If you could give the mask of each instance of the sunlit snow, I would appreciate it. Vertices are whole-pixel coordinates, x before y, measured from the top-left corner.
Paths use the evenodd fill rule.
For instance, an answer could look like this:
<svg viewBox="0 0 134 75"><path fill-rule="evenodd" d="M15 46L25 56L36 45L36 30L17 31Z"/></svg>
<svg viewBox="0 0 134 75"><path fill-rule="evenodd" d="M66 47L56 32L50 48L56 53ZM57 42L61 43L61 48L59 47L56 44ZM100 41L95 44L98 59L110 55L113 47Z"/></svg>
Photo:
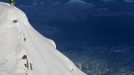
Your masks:
<svg viewBox="0 0 134 75"><path fill-rule="evenodd" d="M43 36L35 30L29 22L24 12L15 7L10 6L9 4L0 2L0 75L87 75L81 71L65 56L56 49L56 46L54 41Z"/></svg>

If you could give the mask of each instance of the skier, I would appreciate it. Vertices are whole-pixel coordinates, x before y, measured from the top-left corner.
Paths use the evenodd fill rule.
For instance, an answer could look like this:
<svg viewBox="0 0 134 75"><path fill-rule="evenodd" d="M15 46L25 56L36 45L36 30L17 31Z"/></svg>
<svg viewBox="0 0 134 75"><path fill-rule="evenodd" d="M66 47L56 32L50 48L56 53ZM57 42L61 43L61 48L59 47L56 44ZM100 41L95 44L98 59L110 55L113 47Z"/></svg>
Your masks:
<svg viewBox="0 0 134 75"><path fill-rule="evenodd" d="M14 6L15 2L14 0L10 0L11 7L12 6Z"/></svg>

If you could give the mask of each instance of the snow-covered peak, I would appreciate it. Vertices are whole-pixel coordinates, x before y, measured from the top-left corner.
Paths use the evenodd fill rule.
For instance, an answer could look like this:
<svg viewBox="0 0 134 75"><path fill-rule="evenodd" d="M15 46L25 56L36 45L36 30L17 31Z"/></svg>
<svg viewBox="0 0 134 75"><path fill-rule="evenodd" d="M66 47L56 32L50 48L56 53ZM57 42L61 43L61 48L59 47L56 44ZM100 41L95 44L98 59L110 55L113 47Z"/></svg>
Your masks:
<svg viewBox="0 0 134 75"><path fill-rule="evenodd" d="M43 36L33 28L31 24L29 22L24 12L17 8L9 5L10 4L4 3L0 3L0 75L86 75L76 67L72 62L72 61L65 56L56 49L56 46L54 41Z"/></svg>
<svg viewBox="0 0 134 75"><path fill-rule="evenodd" d="M11 6L7 3L0 2L0 19L1 19L1 21L2 23L5 22L5 23L14 23L14 21L17 21L17 22L29 23L26 15L25 15L25 13L19 9L15 7ZM11 25L8 25L9 27L12 27ZM13 25L14 27L15 25ZM7 24L6 25L7 25Z"/></svg>

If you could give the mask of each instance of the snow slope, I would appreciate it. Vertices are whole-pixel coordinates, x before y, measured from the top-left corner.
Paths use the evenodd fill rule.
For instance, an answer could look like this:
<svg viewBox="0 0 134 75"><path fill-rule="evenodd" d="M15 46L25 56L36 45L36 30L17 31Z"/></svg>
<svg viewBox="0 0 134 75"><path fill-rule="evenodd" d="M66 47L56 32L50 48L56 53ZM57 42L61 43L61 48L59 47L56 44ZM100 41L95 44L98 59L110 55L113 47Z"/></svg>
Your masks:
<svg viewBox="0 0 134 75"><path fill-rule="evenodd" d="M65 56L57 50L54 41L51 40L43 36L35 30L29 22L24 12L15 7L11 7L9 4L0 2L0 75L87 75L81 71Z"/></svg>

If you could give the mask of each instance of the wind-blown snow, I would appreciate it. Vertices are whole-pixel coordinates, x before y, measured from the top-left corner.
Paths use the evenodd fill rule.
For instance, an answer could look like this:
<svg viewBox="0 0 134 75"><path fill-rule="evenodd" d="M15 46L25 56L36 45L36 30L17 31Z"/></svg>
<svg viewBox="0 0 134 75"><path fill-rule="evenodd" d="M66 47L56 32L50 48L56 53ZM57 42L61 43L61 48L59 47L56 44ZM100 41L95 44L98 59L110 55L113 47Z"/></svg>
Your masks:
<svg viewBox="0 0 134 75"><path fill-rule="evenodd" d="M35 30L29 22L24 12L15 7L10 6L9 4L0 2L0 75L87 75L81 71L65 56L56 49L56 47L55 42L43 36Z"/></svg>

